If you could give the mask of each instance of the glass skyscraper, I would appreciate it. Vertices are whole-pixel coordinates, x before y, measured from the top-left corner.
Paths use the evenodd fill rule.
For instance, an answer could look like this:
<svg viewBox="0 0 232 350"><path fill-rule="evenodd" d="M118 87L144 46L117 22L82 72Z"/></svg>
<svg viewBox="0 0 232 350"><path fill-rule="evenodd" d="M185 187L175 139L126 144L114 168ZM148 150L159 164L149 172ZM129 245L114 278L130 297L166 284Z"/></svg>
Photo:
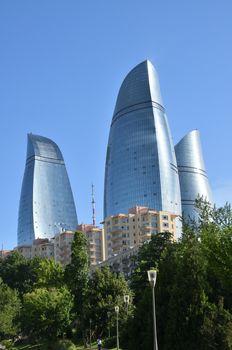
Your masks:
<svg viewBox="0 0 232 350"><path fill-rule="evenodd" d="M18 246L26 245L30 245L34 239L41 238L51 238L59 231L59 226L65 229L75 229L77 225L77 216L72 192L62 153L56 144L50 139L32 134L28 134L27 157L25 170L22 187L20 200L18 222Z"/></svg>
<svg viewBox="0 0 232 350"><path fill-rule="evenodd" d="M198 215L196 211L194 206L195 200L198 196L203 196L203 198L212 204L213 203L211 190L208 179L203 158L199 132L198 130L193 130L183 137L175 147L176 156L177 160L180 183L183 216L187 219L189 218L196 219Z"/></svg>
<svg viewBox="0 0 232 350"><path fill-rule="evenodd" d="M152 209L168 211L181 216L181 206L180 189L177 165L173 142L171 136L165 111L161 96L157 72L151 62L146 60L134 68L126 77L122 84L118 95L111 125L106 157L105 174L104 207L104 218L120 213L127 213L129 208L137 206L145 206Z"/></svg>

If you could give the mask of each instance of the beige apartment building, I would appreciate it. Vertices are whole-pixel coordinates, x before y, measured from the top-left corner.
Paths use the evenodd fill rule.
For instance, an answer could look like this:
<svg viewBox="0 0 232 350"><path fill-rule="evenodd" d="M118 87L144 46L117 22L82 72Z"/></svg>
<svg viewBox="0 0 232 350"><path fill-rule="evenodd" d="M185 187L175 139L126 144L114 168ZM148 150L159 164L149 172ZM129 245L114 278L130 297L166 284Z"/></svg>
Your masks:
<svg viewBox="0 0 232 350"><path fill-rule="evenodd" d="M60 264L64 266L71 262L71 245L74 238L75 231L72 231L66 230L62 232L55 235L54 240L54 257L55 261L60 263Z"/></svg>
<svg viewBox="0 0 232 350"><path fill-rule="evenodd" d="M176 225L175 220L178 215L164 211L158 211L141 206L137 206L129 210L127 214L120 214L106 218L104 222L104 229L97 227L92 224L84 224L78 225L77 230L85 233L88 243L88 252L91 266L99 265L102 262L117 255L130 250L134 253L136 250L135 248L140 246L146 241L150 240L152 235L161 232L168 232L172 233L174 240L176 236ZM36 239L31 246L21 246L16 248L24 257L31 258L38 256L48 258L54 258L56 262L60 262L64 266L71 262L71 245L74 238L75 231L71 231L65 230L55 236L52 240L44 239ZM124 254L122 259L125 260Z"/></svg>
<svg viewBox="0 0 232 350"><path fill-rule="evenodd" d="M103 229L102 229L90 224L82 224L77 226L77 231L81 231L81 232L85 233L87 239L88 245L88 253L91 265L95 265L104 260L104 249ZM54 239L54 253L55 261L60 262L64 266L71 262L71 245L74 238L75 231L65 231L61 233L56 235Z"/></svg>
<svg viewBox="0 0 232 350"><path fill-rule="evenodd" d="M21 246L14 248L16 250L26 258L30 259L31 257L32 259L32 245L23 245L25 246Z"/></svg>
<svg viewBox="0 0 232 350"><path fill-rule="evenodd" d="M38 239L34 240L32 245L25 245L14 248L19 252L25 257L29 259L37 256L38 257L53 259L57 262L60 262L63 266L70 262L71 254L71 243L73 239L74 235L74 231L66 231L56 235L52 240L38 238Z"/></svg>
<svg viewBox="0 0 232 350"><path fill-rule="evenodd" d="M105 253L104 242L105 244L104 235L104 230L91 224L82 224L77 226L77 230L85 233L87 238L88 244L88 251L91 265L95 265L105 260Z"/></svg>
<svg viewBox="0 0 232 350"><path fill-rule="evenodd" d="M142 245L145 241L150 240L152 235L161 232L169 232L173 234L174 240L176 236L176 225L175 220L178 215L164 211L158 211L137 205L135 208L129 209L128 214L120 214L106 218L104 222L105 240L105 258L107 259L126 250Z"/></svg>
<svg viewBox="0 0 232 350"><path fill-rule="evenodd" d="M21 253L24 257L29 258L39 257L53 259L54 257L54 245L53 241L47 239L43 239L37 238L39 239L34 240L32 245L28 245L22 246L17 247L16 250Z"/></svg>
<svg viewBox="0 0 232 350"><path fill-rule="evenodd" d="M75 231L66 230L57 234L56 234L54 238L50 240L37 238L39 239L34 240L32 245L19 246L15 249L20 252L24 257L29 258L40 257L53 259L57 262L64 266L71 262L71 245L74 238ZM77 227L77 231L82 231L86 236L88 243L88 252L91 265L95 265L104 260L104 248L103 229L97 227L93 225L86 224L82 224Z"/></svg>
<svg viewBox="0 0 232 350"><path fill-rule="evenodd" d="M4 259L5 258L9 256L12 252L12 250L3 250L3 248L0 252L0 258Z"/></svg>

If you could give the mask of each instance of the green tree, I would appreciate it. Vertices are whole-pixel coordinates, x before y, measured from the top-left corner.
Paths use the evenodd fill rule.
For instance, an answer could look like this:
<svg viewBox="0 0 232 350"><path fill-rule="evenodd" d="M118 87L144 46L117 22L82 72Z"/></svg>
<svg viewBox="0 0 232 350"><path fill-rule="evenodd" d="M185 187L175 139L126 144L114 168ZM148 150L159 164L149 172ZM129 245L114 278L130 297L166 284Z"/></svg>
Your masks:
<svg viewBox="0 0 232 350"><path fill-rule="evenodd" d="M183 227L184 231L182 237L179 241L165 244L164 249L160 249L160 254L156 254L160 247L148 245L141 248L142 254L138 254L138 266L132 278L132 285L138 295L134 317L129 324L130 330L137 334L136 341L133 337L129 338L128 349L133 350L144 348L144 350L152 348L152 323L151 288L146 287L145 273L149 265L158 268L158 273L156 287L156 307L159 348L166 350L177 350L187 349L191 350L220 349L232 350L232 326L231 319L232 315L231 298L232 283L230 278L232 267L232 241L231 210L229 205L219 209L210 207L207 202L197 203L201 211L199 222L185 223ZM146 256L146 250L150 253Z"/></svg>
<svg viewBox="0 0 232 350"><path fill-rule="evenodd" d="M23 333L35 339L55 339L60 336L62 336L70 325L72 320L71 317L71 310L73 306L73 299L69 291L65 286L61 288L50 288L49 290L45 288L39 288L29 293L26 293L23 297L23 305L21 322Z"/></svg>
<svg viewBox="0 0 232 350"><path fill-rule="evenodd" d="M209 349L218 350L216 349L231 350L232 348L232 315L228 311L224 309L223 300L221 299L217 304L213 304L208 302L204 304L203 311L203 322L199 331L201 335L201 349Z"/></svg>
<svg viewBox="0 0 232 350"><path fill-rule="evenodd" d="M64 285L64 270L61 264L57 263L52 259L42 259L39 263L37 271L37 280L35 284L37 288L45 287L44 288L60 287Z"/></svg>
<svg viewBox="0 0 232 350"><path fill-rule="evenodd" d="M211 287L209 291L209 297L210 301L217 304L220 299L223 298L225 307L232 312L232 296L231 292L232 288L232 279L228 276L231 276L232 266L232 226L223 227L219 226L212 222L210 225L202 227L200 233L201 247L208 262L208 277L209 283Z"/></svg>
<svg viewBox="0 0 232 350"><path fill-rule="evenodd" d="M18 328L18 324L17 320L19 315L20 307L20 302L16 291L11 289L7 285L3 283L1 279L0 280L0 339L3 339L9 336L13 336L17 334Z"/></svg>
<svg viewBox="0 0 232 350"><path fill-rule="evenodd" d="M153 349L153 326L152 303L152 299L151 288L147 285L144 289L140 300L137 301L137 304L134 312L134 316L128 319L127 329L127 333L122 335L124 336L121 339L121 345L123 345L123 349L133 350L137 350L144 349L144 350Z"/></svg>
<svg viewBox="0 0 232 350"><path fill-rule="evenodd" d="M210 206L212 205L201 197L198 197L195 202L195 206L196 210L199 216L199 218L198 222L195 222L195 225L202 226L207 225L211 223L219 228L225 228L232 227L232 211L231 204L227 203L223 206L218 208L215 206Z"/></svg>
<svg viewBox="0 0 232 350"><path fill-rule="evenodd" d="M85 234L82 232L75 232L74 239L71 247L72 251L70 264L67 265L65 269L65 281L70 289L71 292L74 297L74 311L76 315L79 322L79 326L82 333L84 339L85 339L84 332L84 306L88 284L89 276L89 261L87 249L87 240Z"/></svg>
<svg viewBox="0 0 232 350"><path fill-rule="evenodd" d="M141 300L144 290L144 288L148 285L147 280L147 271L153 268L157 268L160 260L163 253L166 248L173 244L173 237L171 233L167 232L163 232L152 236L150 241L145 243L139 250L139 252L135 262L137 266L131 278L130 283L132 289L135 295L135 303Z"/></svg>
<svg viewBox="0 0 232 350"><path fill-rule="evenodd" d="M161 327L161 321L165 329L163 340L167 349L201 349L201 338L199 335L199 329L202 323L202 305L204 305L206 299L206 293L208 289L207 272L207 261L200 247L201 243L199 242L197 237L193 237L184 243L179 243L178 248L173 254L171 260L167 250L160 265L160 279L157 291L157 297L160 306L163 292L167 285L167 279L170 278L169 287L169 292L165 301L166 307L161 317L159 317ZM172 271L166 270L167 264L172 263L172 267L176 267Z"/></svg>
<svg viewBox="0 0 232 350"><path fill-rule="evenodd" d="M172 247L174 243L172 234L168 232L163 232L152 236L151 240L143 245L140 249L136 261L137 266L130 281L130 285L135 295L135 299L134 299L136 307L135 311L134 318L130 319L128 325L129 329L128 334L123 340L125 346L129 349L150 349L152 346L153 321L152 310L152 298L151 289L148 282L147 271L153 268L158 268L161 259L164 252ZM136 333L136 337L130 335Z"/></svg>
<svg viewBox="0 0 232 350"><path fill-rule="evenodd" d="M10 288L18 290L20 296L27 292L32 290L33 286L37 279L37 270L39 263L40 259L37 258L33 259L27 259L15 250L13 253L4 259L0 259L0 277L2 278L3 282L7 284Z"/></svg>
<svg viewBox="0 0 232 350"><path fill-rule="evenodd" d="M109 327L111 327L111 334L115 333L115 305L119 306L119 317L121 324L125 322L126 318L131 315L133 311L132 302L132 293L125 279L122 275L117 275L111 272L108 267L104 267L96 270L92 275L89 281L88 288L88 292L86 293L85 314L85 320L86 328L89 328L89 320L92 319L92 329L96 336L101 335L107 335L108 333ZM129 295L130 301L128 308L124 302L124 295Z"/></svg>

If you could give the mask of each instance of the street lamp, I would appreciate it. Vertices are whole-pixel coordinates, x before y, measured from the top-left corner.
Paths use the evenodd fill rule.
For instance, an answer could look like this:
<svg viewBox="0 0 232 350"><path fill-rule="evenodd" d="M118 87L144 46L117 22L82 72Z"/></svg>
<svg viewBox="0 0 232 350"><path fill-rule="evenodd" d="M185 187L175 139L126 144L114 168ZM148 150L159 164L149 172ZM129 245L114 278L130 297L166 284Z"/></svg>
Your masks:
<svg viewBox="0 0 232 350"><path fill-rule="evenodd" d="M124 295L124 302L126 305L126 312L128 316L128 309L130 297L129 295Z"/></svg>
<svg viewBox="0 0 232 350"><path fill-rule="evenodd" d="M153 318L154 336L154 350L158 350L157 338L156 321L155 301L155 290L154 292L156 282L157 272L156 270L149 270L148 272L147 270L148 278L149 282L152 289L153 308Z"/></svg>
<svg viewBox="0 0 232 350"><path fill-rule="evenodd" d="M118 321L119 307L117 306L115 306L116 318L117 332L117 350L119 350L119 334L118 325Z"/></svg>
<svg viewBox="0 0 232 350"><path fill-rule="evenodd" d="M108 338L110 338L110 320L111 312L109 311L107 312L108 326Z"/></svg>
<svg viewBox="0 0 232 350"><path fill-rule="evenodd" d="M90 349L92 349L91 342L91 331L92 319L89 320L90 328L90 336L89 334L90 340Z"/></svg>

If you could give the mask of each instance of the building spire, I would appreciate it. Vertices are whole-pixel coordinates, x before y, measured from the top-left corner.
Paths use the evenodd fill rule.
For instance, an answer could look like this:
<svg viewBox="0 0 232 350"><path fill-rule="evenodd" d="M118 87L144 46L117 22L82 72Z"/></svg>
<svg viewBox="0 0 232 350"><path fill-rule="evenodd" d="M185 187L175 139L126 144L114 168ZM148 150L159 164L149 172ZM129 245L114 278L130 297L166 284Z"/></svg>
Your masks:
<svg viewBox="0 0 232 350"><path fill-rule="evenodd" d="M96 226L96 222L95 211L95 206L94 191L94 186L92 183L92 218L93 226Z"/></svg>

